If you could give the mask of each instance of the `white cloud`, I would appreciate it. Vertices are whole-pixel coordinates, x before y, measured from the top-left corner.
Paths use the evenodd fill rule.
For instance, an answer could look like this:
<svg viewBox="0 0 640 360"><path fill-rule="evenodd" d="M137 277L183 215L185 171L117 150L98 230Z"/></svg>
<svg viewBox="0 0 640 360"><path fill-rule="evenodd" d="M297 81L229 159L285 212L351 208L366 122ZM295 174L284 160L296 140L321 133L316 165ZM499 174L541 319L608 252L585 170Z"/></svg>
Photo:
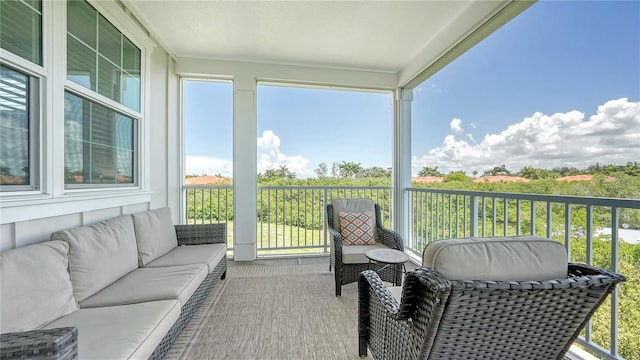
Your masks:
<svg viewBox="0 0 640 360"><path fill-rule="evenodd" d="M450 129L454 132L459 133L463 132L461 125L462 122L461 119L455 118L451 120L450 125Z"/></svg>
<svg viewBox="0 0 640 360"><path fill-rule="evenodd" d="M474 170L482 172L495 166L505 164L508 169L516 171L525 166L548 168L567 166L582 168L597 162L604 164L612 163L621 164L640 159L640 102L629 102L627 98L609 101L598 107L596 112L587 119L584 113L577 111L548 115L536 113L496 134L486 134L480 143L476 143L471 136L472 143L448 134L443 140L442 145L421 156L414 156L412 160L412 173L416 174L423 166L437 167L442 171L464 170L470 173ZM453 120L450 128L455 131Z"/></svg>
<svg viewBox="0 0 640 360"><path fill-rule="evenodd" d="M263 172L269 169L277 168L282 165L286 166L290 171L295 172L298 178L305 178L314 175L312 170L306 168L310 160L298 155L294 156L283 154L280 150L280 138L270 130L265 130L257 140L258 156L257 172Z"/></svg>
<svg viewBox="0 0 640 360"><path fill-rule="evenodd" d="M257 140L257 172L263 172L268 169L278 168L279 166L284 165L291 171L296 173L298 178L303 178L315 175L314 172L306 167L310 161L302 156L292 156L284 154L280 150L280 138L270 130L265 130ZM195 156L186 156L186 174L197 174L195 175L207 174L211 175L220 174L226 177L231 177L233 172L233 162L229 160L211 157Z"/></svg>

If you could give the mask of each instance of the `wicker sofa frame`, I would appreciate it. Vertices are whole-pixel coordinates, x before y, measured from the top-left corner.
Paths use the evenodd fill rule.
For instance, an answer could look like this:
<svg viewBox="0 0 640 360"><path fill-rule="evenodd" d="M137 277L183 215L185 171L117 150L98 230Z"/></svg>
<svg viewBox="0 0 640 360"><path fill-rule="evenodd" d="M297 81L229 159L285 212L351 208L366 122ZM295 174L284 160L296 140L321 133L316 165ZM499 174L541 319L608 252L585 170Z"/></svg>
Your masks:
<svg viewBox="0 0 640 360"><path fill-rule="evenodd" d="M5 333L0 336L0 359L64 359L78 359L78 328L69 327L48 330L38 330L14 333ZM189 299L181 308L181 312L178 319L172 326L149 358L155 360L163 358L196 311L209 293L212 287L221 279L225 279L227 267L226 254L200 285ZM218 243L227 243L226 223L218 224L175 225L179 245L192 245Z"/></svg>
<svg viewBox="0 0 640 360"><path fill-rule="evenodd" d="M341 286L358 281L359 274L366 270L370 270L372 265L367 263L349 264L342 263L342 237L340 233L334 226L334 210L332 204L326 204L326 216L329 232L331 236L330 247L330 265L329 270L334 269L336 296L341 296ZM392 230L385 228L381 221L381 214L379 205L375 203L375 220L378 237L379 242L392 249L403 251L404 249L403 241L399 234ZM402 264L399 265L389 266L378 271L382 280L395 283L400 283L403 275L402 270Z"/></svg>
<svg viewBox="0 0 640 360"><path fill-rule="evenodd" d="M359 356L367 356L367 346L376 360L401 359L562 359L595 311L614 289L616 284L626 280L623 276L590 266L569 263L568 278L546 281L449 281L436 271L428 268L419 268L406 274L400 305L374 271L363 272L359 281Z"/></svg>

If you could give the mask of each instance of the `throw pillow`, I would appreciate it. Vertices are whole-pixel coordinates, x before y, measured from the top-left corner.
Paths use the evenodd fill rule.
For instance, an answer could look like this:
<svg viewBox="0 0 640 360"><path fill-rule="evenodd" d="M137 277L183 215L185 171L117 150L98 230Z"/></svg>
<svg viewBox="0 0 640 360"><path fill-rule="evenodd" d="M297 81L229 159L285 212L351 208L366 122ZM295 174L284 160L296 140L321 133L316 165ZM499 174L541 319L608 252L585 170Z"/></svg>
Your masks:
<svg viewBox="0 0 640 360"><path fill-rule="evenodd" d="M376 243L374 238L373 213L369 211L365 212L359 213L349 213L341 212L339 213L341 232L343 245L375 245Z"/></svg>

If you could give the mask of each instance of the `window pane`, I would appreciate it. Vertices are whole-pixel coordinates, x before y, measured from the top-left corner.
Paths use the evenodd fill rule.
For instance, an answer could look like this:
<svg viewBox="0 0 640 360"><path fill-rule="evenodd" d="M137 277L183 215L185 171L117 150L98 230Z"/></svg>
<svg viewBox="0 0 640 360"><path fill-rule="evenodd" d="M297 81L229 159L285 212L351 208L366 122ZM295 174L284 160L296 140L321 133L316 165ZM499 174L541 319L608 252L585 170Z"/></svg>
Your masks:
<svg viewBox="0 0 640 360"><path fill-rule="evenodd" d="M141 51L114 26L85 1L70 1L67 8L68 12L67 21L68 42L67 57L67 78L72 81L84 87L107 97L136 111L140 111L141 82L140 78L141 66Z"/></svg>
<svg viewBox="0 0 640 360"><path fill-rule="evenodd" d="M106 107L94 105L92 106L91 129L91 138L86 140L96 143L114 146L114 112Z"/></svg>
<svg viewBox="0 0 640 360"><path fill-rule="evenodd" d="M89 48L71 36L67 36L67 78L72 81L89 89L94 90L96 89L96 72L95 61L96 55L95 51Z"/></svg>
<svg viewBox="0 0 640 360"><path fill-rule="evenodd" d="M98 49L99 53L107 58L118 66L121 66L121 53L122 49L121 36L120 32L111 24L104 17L100 16L99 19L99 43Z"/></svg>
<svg viewBox="0 0 640 360"><path fill-rule="evenodd" d="M96 184L110 184L115 183L115 172L114 151L113 147L109 147L95 144L91 144L91 165L92 169L91 174L91 183Z"/></svg>
<svg viewBox="0 0 640 360"><path fill-rule="evenodd" d="M33 1L39 5L35 9L15 0L4 0L0 2L0 47L36 64L42 65L41 54L41 14L38 10L40 1Z"/></svg>
<svg viewBox="0 0 640 360"><path fill-rule="evenodd" d="M123 62L122 85L122 103L132 109L139 111L140 109L140 81L141 51L132 42L125 37L123 37Z"/></svg>
<svg viewBox="0 0 640 360"><path fill-rule="evenodd" d="M140 111L140 75L132 75L123 71L122 76L122 104L136 111Z"/></svg>
<svg viewBox="0 0 640 360"><path fill-rule="evenodd" d="M137 120L116 112L106 107L82 98L70 93L65 93L65 184L114 184L118 183L133 184L135 171L134 167L135 149L134 136L136 132Z"/></svg>
<svg viewBox="0 0 640 360"><path fill-rule="evenodd" d="M120 100L120 69L107 60L103 57L99 55L98 74L98 93L118 102L122 103Z"/></svg>
<svg viewBox="0 0 640 360"><path fill-rule="evenodd" d="M1 66L0 71L0 185L29 185L29 180L29 96L29 77L9 68Z"/></svg>
<svg viewBox="0 0 640 360"><path fill-rule="evenodd" d="M130 74L139 76L141 69L140 70L141 62L141 52L130 40L123 36L123 60L122 64L123 70L127 71Z"/></svg>
<svg viewBox="0 0 640 360"><path fill-rule="evenodd" d="M68 32L72 34L94 50L96 47L96 27L97 11L87 3L83 1L67 1L67 16Z"/></svg>

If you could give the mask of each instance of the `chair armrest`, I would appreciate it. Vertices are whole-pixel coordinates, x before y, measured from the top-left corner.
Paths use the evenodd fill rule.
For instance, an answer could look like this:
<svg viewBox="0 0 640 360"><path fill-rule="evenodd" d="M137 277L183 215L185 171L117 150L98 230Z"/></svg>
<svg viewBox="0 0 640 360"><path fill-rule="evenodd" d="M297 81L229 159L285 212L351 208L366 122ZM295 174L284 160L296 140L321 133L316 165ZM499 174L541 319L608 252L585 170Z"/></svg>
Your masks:
<svg viewBox="0 0 640 360"><path fill-rule="evenodd" d="M375 297L374 301L378 301L386 310L390 315L395 317L399 310L399 304L391 292L387 288L376 272L371 270L366 270L361 273L359 279L359 302L360 306L368 306L370 294L371 289Z"/></svg>
<svg viewBox="0 0 640 360"><path fill-rule="evenodd" d="M32 358L43 359L78 359L78 332L76 327L66 327L46 330L38 330L0 334L0 358L5 359L28 359Z"/></svg>
<svg viewBox="0 0 640 360"><path fill-rule="evenodd" d="M215 224L202 224L180 225L174 225L178 241L178 245L196 245L200 244L227 243L227 238L226 223L217 223Z"/></svg>
<svg viewBox="0 0 640 360"><path fill-rule="evenodd" d="M626 279L623 275L585 264L569 263L568 266L568 275L571 277L589 276L592 277L600 275L605 277L616 283L626 281Z"/></svg>
<svg viewBox="0 0 640 360"><path fill-rule="evenodd" d="M342 246L342 237L341 235L336 229L329 227L329 233L332 238L333 245L341 254Z"/></svg>
<svg viewBox="0 0 640 360"><path fill-rule="evenodd" d="M399 233L393 230L385 228L378 227L377 229L380 243L381 241L385 245L390 248L399 250L404 252L404 244L402 239Z"/></svg>

